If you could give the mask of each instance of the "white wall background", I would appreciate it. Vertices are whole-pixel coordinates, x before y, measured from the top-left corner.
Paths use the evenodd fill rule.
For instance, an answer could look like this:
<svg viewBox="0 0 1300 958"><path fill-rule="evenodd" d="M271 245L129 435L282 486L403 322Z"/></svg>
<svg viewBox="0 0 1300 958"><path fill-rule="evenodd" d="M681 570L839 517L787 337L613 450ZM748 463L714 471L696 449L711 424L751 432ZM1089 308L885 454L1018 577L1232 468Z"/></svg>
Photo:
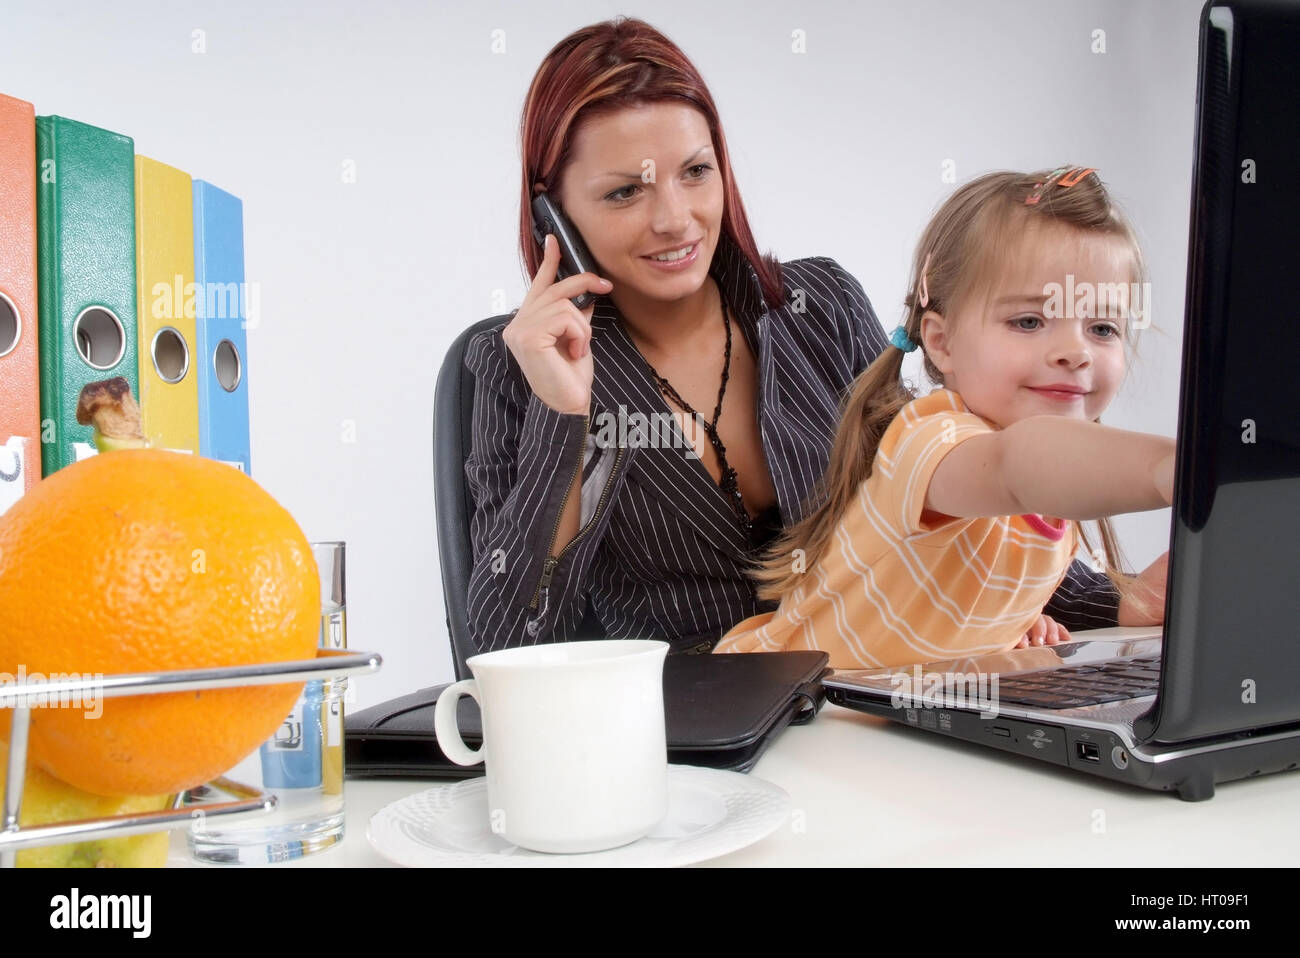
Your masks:
<svg viewBox="0 0 1300 958"><path fill-rule="evenodd" d="M175 0L119 3L5 0L0 91L34 102L38 113L63 115L131 135L138 151L227 189L244 200L248 280L261 284L262 324L248 334L253 474L298 520L310 538L347 540L350 645L383 653L384 671L357 684L360 706L452 678L435 541L430 437L435 374L452 337L473 321L518 305L526 286L516 252L519 111L530 79L543 55L570 30L620 14L642 17L666 33L696 62L718 103L758 244L785 258L832 255L860 279L887 329L899 319L911 249L931 211L953 187L941 181L943 161L953 160L959 183L990 169L1094 165L1135 221L1150 261L1155 329L1145 336L1129 383L1105 418L1109 424L1172 435L1176 425L1200 0L911 0L907 3L815 0L500 3L496 2ZM1168 510L1120 520L1129 559L1139 569L1168 547ZM794 30L806 31L807 53L790 50ZM505 31L505 52L491 52L495 30ZM1095 30L1105 30L1105 53L1093 52ZM355 163L356 182L343 182L346 161ZM207 50L193 51L200 30Z"/></svg>

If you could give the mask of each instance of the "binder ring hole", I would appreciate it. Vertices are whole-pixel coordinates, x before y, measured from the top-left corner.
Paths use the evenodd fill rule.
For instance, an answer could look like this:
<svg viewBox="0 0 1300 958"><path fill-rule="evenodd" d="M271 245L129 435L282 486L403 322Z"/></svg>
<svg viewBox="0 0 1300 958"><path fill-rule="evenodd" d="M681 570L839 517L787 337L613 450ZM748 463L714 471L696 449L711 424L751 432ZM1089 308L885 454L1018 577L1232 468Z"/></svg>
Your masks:
<svg viewBox="0 0 1300 958"><path fill-rule="evenodd" d="M242 379L242 364L238 349L229 339L223 339L218 345L214 353L213 360L215 376L222 388L229 392L235 392Z"/></svg>
<svg viewBox="0 0 1300 958"><path fill-rule="evenodd" d="M181 333L172 327L162 327L155 334L151 343L151 356L155 370L163 381L173 384L181 381L187 373L189 364L189 354L187 345Z"/></svg>
<svg viewBox="0 0 1300 958"><path fill-rule="evenodd" d="M0 357L7 355L16 347L21 334L21 319L16 306L13 302L4 292L0 291Z"/></svg>
<svg viewBox="0 0 1300 958"><path fill-rule="evenodd" d="M73 325L74 340L79 353L88 364L97 369L106 370L116 366L124 356L126 345L125 331L121 322L111 310L103 307L88 307L79 314Z"/></svg>

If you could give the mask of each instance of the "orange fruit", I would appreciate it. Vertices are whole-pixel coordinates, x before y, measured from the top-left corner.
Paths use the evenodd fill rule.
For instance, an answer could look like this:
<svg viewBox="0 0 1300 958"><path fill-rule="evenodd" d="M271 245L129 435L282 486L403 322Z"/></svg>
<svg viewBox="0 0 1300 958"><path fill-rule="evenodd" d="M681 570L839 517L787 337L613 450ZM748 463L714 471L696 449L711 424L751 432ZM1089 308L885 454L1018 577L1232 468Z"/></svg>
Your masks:
<svg viewBox="0 0 1300 958"><path fill-rule="evenodd" d="M292 516L250 477L222 462L163 450L129 449L94 456L51 474L0 517L0 673L103 675L307 659L315 656L321 612L318 574L309 543ZM182 791L225 773L272 734L292 708L303 683L66 702L33 709L29 741L31 761L52 775L78 788L101 795L155 795ZM0 709L0 738L8 739L9 709Z"/></svg>

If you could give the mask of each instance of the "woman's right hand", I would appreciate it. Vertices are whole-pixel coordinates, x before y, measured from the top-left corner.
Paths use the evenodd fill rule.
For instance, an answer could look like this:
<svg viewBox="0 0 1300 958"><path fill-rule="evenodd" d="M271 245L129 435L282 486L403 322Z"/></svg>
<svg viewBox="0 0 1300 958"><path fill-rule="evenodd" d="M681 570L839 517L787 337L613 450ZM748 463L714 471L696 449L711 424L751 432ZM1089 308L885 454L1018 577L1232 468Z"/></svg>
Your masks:
<svg viewBox="0 0 1300 958"><path fill-rule="evenodd" d="M594 303L581 311L570 301L586 291L607 295L613 285L589 271L555 282L560 258L557 239L548 233L544 245L544 257L532 284L519 309L503 332L503 339L518 363L533 392L548 406L561 413L589 415L593 365L589 346Z"/></svg>

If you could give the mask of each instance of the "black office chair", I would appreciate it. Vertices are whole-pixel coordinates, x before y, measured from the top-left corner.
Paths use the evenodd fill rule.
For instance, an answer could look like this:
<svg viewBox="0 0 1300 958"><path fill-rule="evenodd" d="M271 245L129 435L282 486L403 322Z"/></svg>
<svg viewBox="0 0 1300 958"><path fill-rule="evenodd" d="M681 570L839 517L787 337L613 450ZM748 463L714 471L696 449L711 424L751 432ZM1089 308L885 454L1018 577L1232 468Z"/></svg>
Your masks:
<svg viewBox="0 0 1300 958"><path fill-rule="evenodd" d="M437 539L447 623L457 680L471 677L465 661L477 652L469 632L467 617L468 586L473 564L470 525L474 510L474 503L465 477L464 464L470 451L475 380L463 364L469 339L479 332L502 324L511 317L503 315L479 321L460 334L451 345L439 371L435 388L433 435L433 469ZM599 621L589 609L575 639L604 638Z"/></svg>

